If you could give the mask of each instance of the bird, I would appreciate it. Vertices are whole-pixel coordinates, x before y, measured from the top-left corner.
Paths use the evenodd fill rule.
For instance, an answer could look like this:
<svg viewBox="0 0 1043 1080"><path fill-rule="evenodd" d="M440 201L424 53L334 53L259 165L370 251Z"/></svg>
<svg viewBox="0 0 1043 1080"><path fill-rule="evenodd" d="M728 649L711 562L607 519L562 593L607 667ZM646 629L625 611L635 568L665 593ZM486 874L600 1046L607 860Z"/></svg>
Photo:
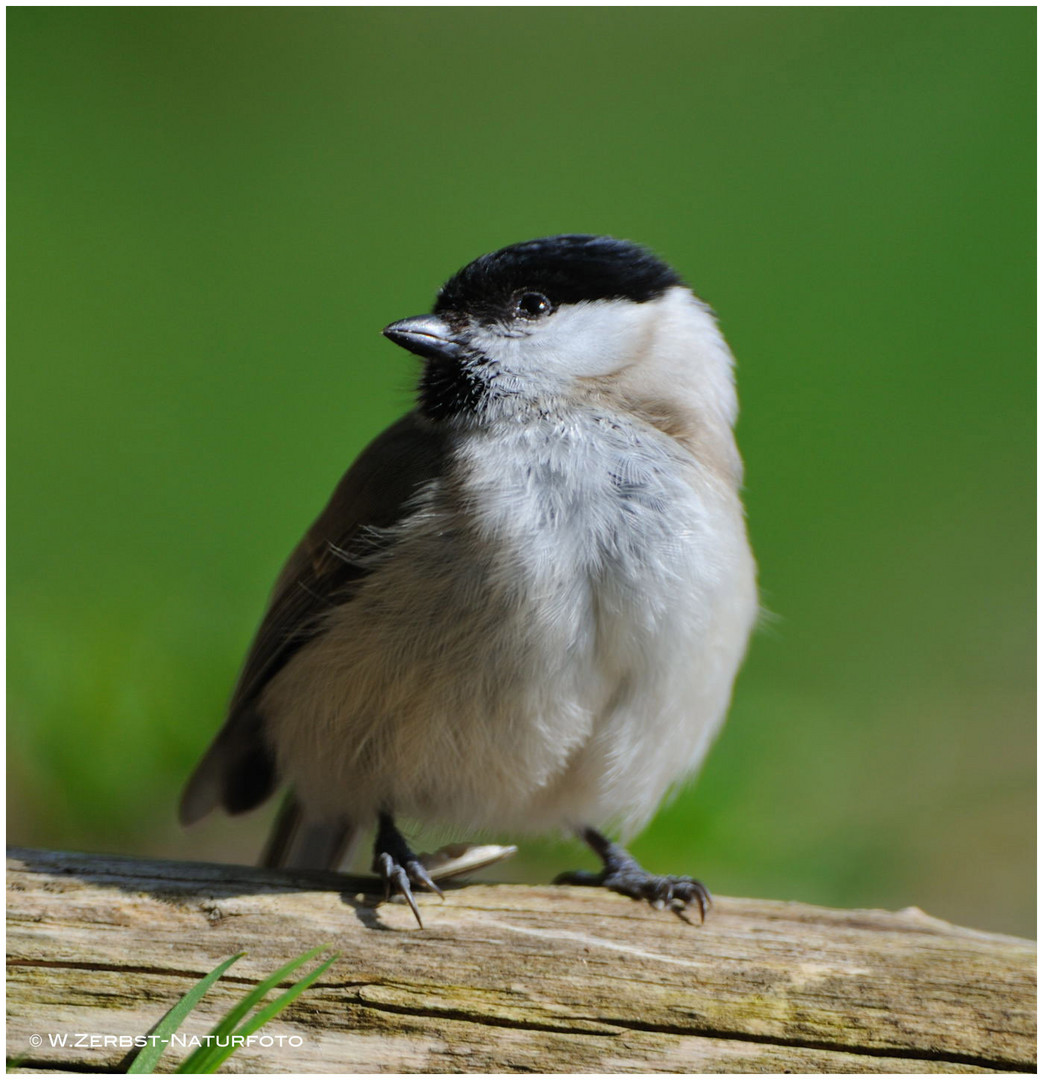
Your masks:
<svg viewBox="0 0 1043 1080"><path fill-rule="evenodd" d="M191 825L218 807L237 815L288 789L262 864L336 870L359 835L375 827L373 866L388 898L402 896L423 926L413 889L442 893L398 826L402 820L490 834L568 833L582 839L602 861L600 872L567 871L555 881L599 886L683 915L693 904L705 918L711 895L695 877L651 874L622 845L649 821L664 798L697 771L724 719L758 614L756 573L741 495L744 469L733 432L738 410L733 357L712 310L667 263L640 244L605 236L566 233L514 244L473 259L442 286L430 313L393 321L382 335L421 360L414 407L362 450L282 569L233 691L225 722L184 789L179 819Z"/></svg>

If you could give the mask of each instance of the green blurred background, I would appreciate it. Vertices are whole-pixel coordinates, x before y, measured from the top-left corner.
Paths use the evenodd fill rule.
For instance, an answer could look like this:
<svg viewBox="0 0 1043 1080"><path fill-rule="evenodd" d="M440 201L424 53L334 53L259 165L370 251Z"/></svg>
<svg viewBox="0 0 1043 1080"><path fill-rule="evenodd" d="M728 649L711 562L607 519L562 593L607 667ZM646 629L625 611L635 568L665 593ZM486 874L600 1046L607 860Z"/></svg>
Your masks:
<svg viewBox="0 0 1043 1080"><path fill-rule="evenodd" d="M218 724L236 670L281 561L359 449L410 403L414 363L378 335L387 321L426 310L440 281L479 252L556 231L604 232L644 242L673 262L717 312L738 358L749 518L771 620L755 639L728 724L697 783L662 811L634 849L653 869L698 872L717 892L863 906L917 904L933 914L985 928L1034 935L1034 11L1030 9L269 9L17 8L8 14L9 650L9 839L15 843L252 862L268 814L179 832L173 814L181 783ZM539 879L590 858L562 841L528 847L502 874Z"/></svg>

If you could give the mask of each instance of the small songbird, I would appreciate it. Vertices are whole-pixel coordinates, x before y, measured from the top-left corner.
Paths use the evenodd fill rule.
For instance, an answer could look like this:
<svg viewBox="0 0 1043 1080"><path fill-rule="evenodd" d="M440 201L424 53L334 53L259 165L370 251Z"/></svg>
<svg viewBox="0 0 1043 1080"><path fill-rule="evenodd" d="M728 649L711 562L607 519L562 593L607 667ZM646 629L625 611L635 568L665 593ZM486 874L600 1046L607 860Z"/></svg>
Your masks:
<svg viewBox="0 0 1043 1080"><path fill-rule="evenodd" d="M651 875L602 830L632 834L649 820L667 791L698 768L725 716L759 605L741 498L742 465L732 432L737 412L732 357L711 312L667 265L638 245L606 237L563 235L516 244L474 260L443 285L431 313L387 325L383 335L423 360L415 408L374 440L352 465L284 567L235 688L226 722L185 788L181 822L193 823L219 805L233 815L259 805L284 784L290 791L264 858L267 865L336 869L357 831L376 824L374 864L388 894L402 894L420 920L412 886L439 890L395 824L400 818L483 832L575 831L602 859L603 871L558 879L597 885L677 911L694 902L703 916L709 893L693 878Z"/></svg>

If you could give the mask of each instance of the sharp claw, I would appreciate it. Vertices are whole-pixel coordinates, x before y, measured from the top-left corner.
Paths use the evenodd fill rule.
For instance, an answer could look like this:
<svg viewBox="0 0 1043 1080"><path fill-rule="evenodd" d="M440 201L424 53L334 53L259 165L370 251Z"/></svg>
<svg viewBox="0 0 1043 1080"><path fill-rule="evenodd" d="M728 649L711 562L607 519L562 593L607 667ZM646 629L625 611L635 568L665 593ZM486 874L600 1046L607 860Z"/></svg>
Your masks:
<svg viewBox="0 0 1043 1080"><path fill-rule="evenodd" d="M418 861L413 861L408 864L408 873L412 882L422 886L426 889L435 893L444 900L444 893L431 877L424 866Z"/></svg>
<svg viewBox="0 0 1043 1080"><path fill-rule="evenodd" d="M402 890L402 894L410 907L415 917L420 929L424 929L419 909L407 881Z"/></svg>
<svg viewBox="0 0 1043 1080"><path fill-rule="evenodd" d="M709 906L709 895L703 886L698 881L686 881L684 890L679 891L678 895L686 909L689 904L697 904L700 914L700 922L703 923Z"/></svg>
<svg viewBox="0 0 1043 1080"><path fill-rule="evenodd" d="M419 925L423 927L421 917L411 889L409 877L404 868L394 863L393 859L387 853L382 853L379 859L382 871L386 869L387 873L385 880L385 900L390 899L392 893L403 896L410 907Z"/></svg>
<svg viewBox="0 0 1043 1080"><path fill-rule="evenodd" d="M382 853L378 855L376 860L377 864L376 868L380 874L384 885L384 897L385 901L389 900L391 896L391 884L395 866L391 856L386 853Z"/></svg>

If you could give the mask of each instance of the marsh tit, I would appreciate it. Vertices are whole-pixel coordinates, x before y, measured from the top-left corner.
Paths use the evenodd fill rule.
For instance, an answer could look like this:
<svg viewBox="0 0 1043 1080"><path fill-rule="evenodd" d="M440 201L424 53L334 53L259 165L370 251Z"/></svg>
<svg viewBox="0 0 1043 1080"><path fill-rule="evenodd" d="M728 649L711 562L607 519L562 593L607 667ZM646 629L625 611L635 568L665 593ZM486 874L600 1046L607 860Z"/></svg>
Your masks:
<svg viewBox="0 0 1043 1080"><path fill-rule="evenodd" d="M227 720L186 787L180 810L188 824L219 806L233 814L253 809L285 784L290 791L267 850L266 864L336 869L358 830L376 825L374 864L389 894L402 894L420 920L412 888L439 889L396 825L401 818L484 832L575 831L602 858L602 871L558 879L600 885L659 906L707 908L708 893L697 880L649 874L603 830L631 835L649 820L667 791L697 770L723 720L759 605L740 495L742 465L732 432L737 412L732 356L710 311L672 269L640 246L606 237L563 235L517 244L473 260L442 287L432 313L391 323L383 335L423 360L415 408L364 449L283 568L234 691Z"/></svg>

